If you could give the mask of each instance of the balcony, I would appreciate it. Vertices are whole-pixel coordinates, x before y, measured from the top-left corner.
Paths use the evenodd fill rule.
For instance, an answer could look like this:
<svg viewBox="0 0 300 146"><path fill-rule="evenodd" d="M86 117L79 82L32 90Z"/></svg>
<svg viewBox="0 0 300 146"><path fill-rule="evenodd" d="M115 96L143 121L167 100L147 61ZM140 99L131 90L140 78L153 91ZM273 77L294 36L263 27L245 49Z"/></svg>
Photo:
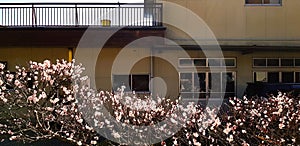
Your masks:
<svg viewBox="0 0 300 146"><path fill-rule="evenodd" d="M162 26L162 4L157 3L153 4L135 3L0 3L0 26L5 28L10 27L22 27L20 28L29 27L85 27L89 26L110 27L158 27Z"/></svg>

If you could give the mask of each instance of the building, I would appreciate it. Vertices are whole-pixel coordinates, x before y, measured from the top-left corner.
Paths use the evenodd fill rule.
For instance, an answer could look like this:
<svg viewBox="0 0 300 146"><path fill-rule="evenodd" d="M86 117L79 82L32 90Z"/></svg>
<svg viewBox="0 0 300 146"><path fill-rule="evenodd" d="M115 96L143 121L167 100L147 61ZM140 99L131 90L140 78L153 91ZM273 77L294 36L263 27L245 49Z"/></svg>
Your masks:
<svg viewBox="0 0 300 146"><path fill-rule="evenodd" d="M1 42L0 49L0 60L7 62L9 70L15 65L25 65L28 60L41 61L48 58L53 61L58 58L72 59L80 41L89 24L100 26L89 30L97 34L103 34L114 30L121 26L126 26L113 35L105 44L95 64L95 82L99 90L113 90L122 85L126 84L127 90L145 93L162 88L167 93L159 93L171 97L176 97L180 94L185 97L194 98L200 97L204 99L208 95L217 95L224 92L226 96L242 96L249 82L286 83L300 83L300 20L298 16L300 9L300 2L296 0L170 0L158 1L126 7L119 4L76 4L72 6L65 4L22 5L12 9L12 4L2 4L0 10L0 31L0 38ZM210 38L194 38L185 31L166 22L175 22L186 28L192 28L201 32L193 22L195 17L190 17L194 14L202 19L212 31L221 49L222 56L217 54L221 52L210 45L214 40ZM113 66L118 55L124 47L135 40L143 38L148 36L165 37L169 41L164 41L152 39L144 41L128 48L129 54L124 55L129 59L137 59L141 56L148 56L137 61L132 66L128 66L128 62L121 59L114 71ZM90 19L99 18L112 7L116 10L109 17L95 23ZM157 89L150 90L149 83L154 77L159 85ZM182 11L173 10L166 2L182 6ZM181 55L177 47L183 48L189 56ZM49 5L56 8L47 12ZM171 58L158 57L163 54ZM59 20L53 17L60 14ZM126 22L133 21L137 23L130 24ZM197 41L204 43L200 46ZM23 21L24 16L29 18ZM177 62L175 65L169 62ZM203 30L203 34L208 33ZM212 53L208 55L204 52ZM87 59L89 54L85 54ZM48 17L44 17L47 13Z"/></svg>

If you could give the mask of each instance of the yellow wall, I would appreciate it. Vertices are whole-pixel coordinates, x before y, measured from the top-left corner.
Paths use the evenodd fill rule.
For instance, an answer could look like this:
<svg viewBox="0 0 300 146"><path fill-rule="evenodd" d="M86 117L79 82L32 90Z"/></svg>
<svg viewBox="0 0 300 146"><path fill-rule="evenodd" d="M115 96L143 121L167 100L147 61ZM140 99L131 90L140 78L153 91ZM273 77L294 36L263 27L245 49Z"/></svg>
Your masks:
<svg viewBox="0 0 300 146"><path fill-rule="evenodd" d="M150 69L151 67L149 55L150 52L149 49L141 48L133 48L129 49L127 53L123 56L119 57L116 56L121 52L121 48L103 48L100 53L97 61L95 71L96 85L98 90L106 90L110 91L112 88L112 75L124 75L128 74L127 70L128 70L130 74L150 74ZM132 59L137 59L137 61L132 65L128 65L129 60L134 60ZM115 58L121 58L120 61L122 62L113 62L117 59ZM138 59L140 56L148 56L148 57L140 59ZM115 70L113 70L113 66L116 66ZM123 60L122 57L126 57Z"/></svg>
<svg viewBox="0 0 300 146"><path fill-rule="evenodd" d="M245 5L245 0L164 0L168 2L173 2L182 6L192 11L204 20L214 33L221 44L226 45L300 45L300 21L299 17L300 11L300 0L282 0L282 6L250 6ZM166 36L170 38L186 44L189 38L179 33L176 29L168 27ZM176 19L189 25L190 15L188 11L180 16L175 17L170 15L173 13L165 7L164 12L164 19Z"/></svg>
<svg viewBox="0 0 300 146"><path fill-rule="evenodd" d="M46 59L50 60L52 62L56 62L56 59L63 59L68 60L68 48L50 48L44 47L46 48L0 48L0 61L7 61L8 63L8 68L10 71L14 71L16 65L23 66L27 66L29 62L29 61L33 61L42 62Z"/></svg>

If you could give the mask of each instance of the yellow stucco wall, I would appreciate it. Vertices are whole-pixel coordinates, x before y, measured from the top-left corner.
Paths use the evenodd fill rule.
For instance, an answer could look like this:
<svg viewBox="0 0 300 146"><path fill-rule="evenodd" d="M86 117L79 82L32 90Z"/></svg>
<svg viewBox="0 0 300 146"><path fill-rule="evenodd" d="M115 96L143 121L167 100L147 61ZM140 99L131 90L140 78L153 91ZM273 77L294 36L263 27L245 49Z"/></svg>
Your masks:
<svg viewBox="0 0 300 146"><path fill-rule="evenodd" d="M98 90L109 90L109 92L112 88L112 76L115 75L125 75L129 73L132 74L150 74L150 70L151 66L149 57L138 59L141 56L150 56L150 52L149 49L141 48L130 48L126 54L120 57L117 56L120 52L123 49L119 48L103 48L99 54L95 69L95 75L96 85ZM134 59L138 60L136 61L132 65L128 64L129 61L134 60ZM120 58L120 62L115 62L116 58Z"/></svg>
<svg viewBox="0 0 300 146"><path fill-rule="evenodd" d="M300 9L300 0L282 0L282 6L255 6L245 5L245 0L164 0L168 2L173 2L182 6L190 10L202 18L214 33L221 44L228 45L300 45L300 21L299 17ZM176 17L172 16L171 10L164 8L164 19L176 19L185 23L188 25L191 20L189 11ZM186 44L188 44L189 38L181 34L176 29L168 28L167 31L166 36L170 38Z"/></svg>
<svg viewBox="0 0 300 146"><path fill-rule="evenodd" d="M56 62L57 59L63 59L68 60L68 48L46 48L48 47L42 48L30 48L27 47L23 48L0 48L0 61L7 61L8 63L8 68L10 71L14 71L16 65L23 66L27 66L29 62L30 61L34 61L41 62L45 60L46 59L50 60L52 62Z"/></svg>

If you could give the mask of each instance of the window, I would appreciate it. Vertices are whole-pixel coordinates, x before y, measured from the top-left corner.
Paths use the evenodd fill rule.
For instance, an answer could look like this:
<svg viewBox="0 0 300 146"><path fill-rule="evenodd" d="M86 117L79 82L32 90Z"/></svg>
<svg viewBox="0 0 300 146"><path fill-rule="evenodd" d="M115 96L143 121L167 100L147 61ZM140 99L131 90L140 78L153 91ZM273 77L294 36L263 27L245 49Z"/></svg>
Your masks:
<svg viewBox="0 0 300 146"><path fill-rule="evenodd" d="M293 83L294 81L294 72L282 72L282 83Z"/></svg>
<svg viewBox="0 0 300 146"><path fill-rule="evenodd" d="M253 58L253 67L300 67L300 59L296 58Z"/></svg>
<svg viewBox="0 0 300 146"><path fill-rule="evenodd" d="M194 85L195 91L198 92L206 92L206 73L198 73L194 75L194 81L195 79Z"/></svg>
<svg viewBox="0 0 300 146"><path fill-rule="evenodd" d="M193 60L191 59L180 59L179 61L179 65L182 66L192 67L193 65Z"/></svg>
<svg viewBox="0 0 300 146"><path fill-rule="evenodd" d="M281 59L281 66L286 67L294 66L294 59Z"/></svg>
<svg viewBox="0 0 300 146"><path fill-rule="evenodd" d="M254 82L260 82L277 83L300 83L300 72L263 72L257 71L259 72L254 72L254 78L253 76Z"/></svg>
<svg viewBox="0 0 300 146"><path fill-rule="evenodd" d="M180 82L181 86L180 88L181 92L192 92L193 90L193 73L181 73L180 76Z"/></svg>
<svg viewBox="0 0 300 146"><path fill-rule="evenodd" d="M222 66L222 59L208 59L209 66L216 67Z"/></svg>
<svg viewBox="0 0 300 146"><path fill-rule="evenodd" d="M299 67L300 65L300 59L295 59L295 66Z"/></svg>
<svg viewBox="0 0 300 146"><path fill-rule="evenodd" d="M235 60L236 59L224 59L225 61L225 65L228 66L234 67L236 63Z"/></svg>
<svg viewBox="0 0 300 146"><path fill-rule="evenodd" d="M131 91L142 92L149 92L149 86L150 76L148 74L136 75L130 74L132 75L114 75L113 78L113 90L115 91L119 88L121 88L121 86L125 86L126 87L125 90L127 92Z"/></svg>
<svg viewBox="0 0 300 146"><path fill-rule="evenodd" d="M281 0L245 0L245 3L248 4L265 5L280 5L281 4Z"/></svg>
<svg viewBox="0 0 300 146"><path fill-rule="evenodd" d="M226 95L234 96L235 92L235 72L206 72L196 73L190 72L192 73L180 73L180 88L181 96L184 98L206 98L206 95L210 94L210 98L216 96L221 94L219 93L225 93L225 96L226 97L230 97ZM224 84L226 86L221 86Z"/></svg>
<svg viewBox="0 0 300 146"><path fill-rule="evenodd" d="M194 59L194 66L199 67L206 67L206 59Z"/></svg>
<svg viewBox="0 0 300 146"><path fill-rule="evenodd" d="M267 59L267 66L274 67L278 67L279 65L279 59Z"/></svg>
<svg viewBox="0 0 300 146"><path fill-rule="evenodd" d="M253 62L254 66L265 67L266 65L266 59L253 59Z"/></svg>
<svg viewBox="0 0 300 146"><path fill-rule="evenodd" d="M149 89L149 75L132 75L132 88L130 88L134 91L147 91L148 93Z"/></svg>
<svg viewBox="0 0 300 146"><path fill-rule="evenodd" d="M254 82L266 82L267 80L266 72L254 72Z"/></svg>
<svg viewBox="0 0 300 146"><path fill-rule="evenodd" d="M296 83L300 83L300 72L296 72L295 75L295 81Z"/></svg>
<svg viewBox="0 0 300 146"><path fill-rule="evenodd" d="M279 83L279 72L268 72L267 75L268 83Z"/></svg>
<svg viewBox="0 0 300 146"><path fill-rule="evenodd" d="M221 78L222 80L221 73L209 73L209 88L211 92L221 92L221 87L222 83Z"/></svg>
<svg viewBox="0 0 300 146"><path fill-rule="evenodd" d="M179 58L179 67L236 67L236 59L234 58Z"/></svg>

